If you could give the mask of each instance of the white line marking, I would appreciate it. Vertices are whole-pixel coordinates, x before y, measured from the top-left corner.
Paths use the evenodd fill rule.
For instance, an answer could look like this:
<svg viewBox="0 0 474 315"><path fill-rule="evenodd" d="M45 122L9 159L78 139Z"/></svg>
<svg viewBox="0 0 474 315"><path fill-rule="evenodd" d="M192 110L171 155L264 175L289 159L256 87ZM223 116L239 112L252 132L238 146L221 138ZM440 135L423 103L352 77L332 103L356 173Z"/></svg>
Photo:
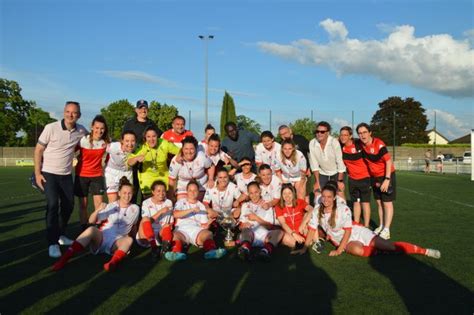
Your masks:
<svg viewBox="0 0 474 315"><path fill-rule="evenodd" d="M430 195L423 193L410 189L402 187L398 187L401 189L418 195L423 196L427 196L434 199L442 200L446 201L446 199L444 198L438 197L430 194ZM472 208L474 208L474 205L457 201L455 200L447 200L447 201L460 205Z"/></svg>

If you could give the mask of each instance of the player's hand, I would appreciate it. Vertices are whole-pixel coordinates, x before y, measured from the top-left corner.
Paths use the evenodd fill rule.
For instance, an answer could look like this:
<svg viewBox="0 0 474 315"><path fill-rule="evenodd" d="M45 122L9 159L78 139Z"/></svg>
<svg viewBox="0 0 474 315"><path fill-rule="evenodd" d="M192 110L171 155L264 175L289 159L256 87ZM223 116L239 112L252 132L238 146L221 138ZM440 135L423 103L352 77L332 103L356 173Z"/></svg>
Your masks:
<svg viewBox="0 0 474 315"><path fill-rule="evenodd" d="M332 250L329 254L329 256L334 256L332 257L338 256L342 254L342 251L336 250Z"/></svg>
<svg viewBox="0 0 474 315"><path fill-rule="evenodd" d="M270 209L270 204L267 202L263 202L261 205L262 208L266 210Z"/></svg>
<svg viewBox="0 0 474 315"><path fill-rule="evenodd" d="M179 164L183 164L183 158L181 154L182 153L180 153L176 155L175 158L175 162L177 162Z"/></svg>
<svg viewBox="0 0 474 315"><path fill-rule="evenodd" d="M303 255L305 252L306 254L307 248L306 246L302 246L304 247L298 250L292 250L290 253L290 254L295 255Z"/></svg>
<svg viewBox="0 0 474 315"><path fill-rule="evenodd" d="M250 228L251 226L252 225L248 222L244 222L246 223L241 223L239 227L240 229L241 230L246 228Z"/></svg>
<svg viewBox="0 0 474 315"><path fill-rule="evenodd" d="M303 226L303 224L301 224L298 230L299 233L303 235L306 235L308 230L307 227L307 225Z"/></svg>
<svg viewBox="0 0 474 315"><path fill-rule="evenodd" d="M236 219L238 219L240 216L241 212L241 208L234 208L236 209L232 211L232 216Z"/></svg>
<svg viewBox="0 0 474 315"><path fill-rule="evenodd" d="M145 155L139 155L137 156L136 157L136 161L141 163L142 162L145 160Z"/></svg>
<svg viewBox="0 0 474 315"><path fill-rule="evenodd" d="M200 212L200 208L198 207L194 207L196 208L191 208L192 211L191 212L195 213L199 213Z"/></svg>
<svg viewBox="0 0 474 315"><path fill-rule="evenodd" d="M315 199L319 194L320 196L321 192L319 184L315 183L317 184L314 184L313 189L313 193L314 191Z"/></svg>
<svg viewBox="0 0 474 315"><path fill-rule="evenodd" d="M342 192L344 191L345 186L344 182L338 182L338 190Z"/></svg>
<svg viewBox="0 0 474 315"><path fill-rule="evenodd" d="M258 220L258 216L256 214L252 213L251 213L246 216L248 220L252 221L256 221Z"/></svg>
<svg viewBox="0 0 474 315"><path fill-rule="evenodd" d="M43 181L45 183L46 183L46 179L44 177L41 173L37 174L35 176L37 186L43 191L44 191Z"/></svg>
<svg viewBox="0 0 474 315"><path fill-rule="evenodd" d="M383 192L387 192L390 184L390 181L388 180L384 180L381 186L380 187L380 191Z"/></svg>
<svg viewBox="0 0 474 315"><path fill-rule="evenodd" d="M216 219L212 219L210 220L206 223L201 224L201 227L205 229L209 229L209 228L211 225L215 220Z"/></svg>
<svg viewBox="0 0 474 315"><path fill-rule="evenodd" d="M214 219L218 217L219 215L220 214L216 211L212 209L208 209L208 216L210 219Z"/></svg>
<svg viewBox="0 0 474 315"><path fill-rule="evenodd" d="M99 211L106 208L107 204L108 203L102 202L95 211Z"/></svg>
<svg viewBox="0 0 474 315"><path fill-rule="evenodd" d="M297 243L303 243L305 242L305 238L297 233L292 233L293 238L295 239Z"/></svg>
<svg viewBox="0 0 474 315"><path fill-rule="evenodd" d="M209 189L210 187L210 189L214 187L215 183L214 180L208 180L207 185Z"/></svg>

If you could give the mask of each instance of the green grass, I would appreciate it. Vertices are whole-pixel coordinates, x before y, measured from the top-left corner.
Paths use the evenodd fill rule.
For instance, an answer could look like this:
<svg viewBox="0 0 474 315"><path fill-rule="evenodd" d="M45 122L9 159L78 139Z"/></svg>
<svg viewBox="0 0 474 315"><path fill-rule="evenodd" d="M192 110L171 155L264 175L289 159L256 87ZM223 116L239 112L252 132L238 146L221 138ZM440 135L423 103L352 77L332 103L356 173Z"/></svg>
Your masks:
<svg viewBox="0 0 474 315"><path fill-rule="evenodd" d="M443 253L440 261L425 257L393 255L368 258L353 257L346 254L339 257L328 257L329 245L321 256L314 253L297 257L289 255L287 249L279 248L270 263L241 263L232 252L220 261L205 261L200 250L192 250L186 262L171 263L163 260L152 265L148 251L135 247L116 273L109 274L102 272L102 265L108 258L103 255L96 256L85 254L74 258L65 269L57 273L49 272L54 260L48 257L45 237L44 206L43 196L30 188L27 178L32 170L28 168L0 168L0 314L33 313L126 313L151 312L246 313L430 313L472 314L474 310L474 249L473 243L474 201L474 185L467 176L408 173L398 172L398 198L395 204L395 217L392 229L392 240L402 240L438 249ZM69 231L71 237L78 234L78 211L73 214Z"/></svg>

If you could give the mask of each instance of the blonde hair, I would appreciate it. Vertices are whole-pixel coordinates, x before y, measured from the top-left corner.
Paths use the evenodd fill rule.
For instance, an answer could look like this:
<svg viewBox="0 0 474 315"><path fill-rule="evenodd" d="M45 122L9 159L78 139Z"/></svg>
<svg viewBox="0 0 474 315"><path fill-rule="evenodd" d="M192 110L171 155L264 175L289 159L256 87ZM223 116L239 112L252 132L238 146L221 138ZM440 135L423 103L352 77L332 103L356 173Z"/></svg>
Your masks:
<svg viewBox="0 0 474 315"><path fill-rule="evenodd" d="M333 228L335 227L336 223L337 202L335 199L334 202L332 209L331 215L329 221L329 225ZM318 219L320 223L324 215L324 204L320 203L318 211ZM325 185L323 188L322 192L326 190L331 191L334 197L335 195L336 197L336 190L333 186L329 185Z"/></svg>
<svg viewBox="0 0 474 315"><path fill-rule="evenodd" d="M286 160L290 160L295 166L297 163L296 145L295 144L292 140L288 139L283 141L282 140L280 154L281 152L282 161L285 162ZM289 144L292 146L293 150L293 151L289 159L285 156L283 152L283 148L285 144Z"/></svg>

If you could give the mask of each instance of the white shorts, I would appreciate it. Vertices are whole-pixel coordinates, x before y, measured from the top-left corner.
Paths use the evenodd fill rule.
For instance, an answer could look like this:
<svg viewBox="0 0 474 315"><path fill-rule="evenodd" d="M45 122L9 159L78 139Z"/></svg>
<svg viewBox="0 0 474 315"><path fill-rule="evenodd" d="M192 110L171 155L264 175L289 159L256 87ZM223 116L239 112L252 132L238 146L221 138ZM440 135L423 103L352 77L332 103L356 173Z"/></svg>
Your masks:
<svg viewBox="0 0 474 315"><path fill-rule="evenodd" d="M133 185L133 175L132 171L123 171L110 168L106 168L105 171L105 178L107 193L117 193L119 190L119 186L120 180L124 175Z"/></svg>
<svg viewBox="0 0 474 315"><path fill-rule="evenodd" d="M260 247L263 246L266 241L267 237L270 232L269 230L262 226L256 226L258 227L253 227L250 229L252 233L252 246L256 246Z"/></svg>
<svg viewBox="0 0 474 315"><path fill-rule="evenodd" d="M178 226L175 228L175 232L180 232L184 237L185 235L186 243L191 244L195 246L199 246L197 244L197 239L200 232L204 230L206 230L199 226L188 225L184 225L186 226Z"/></svg>
<svg viewBox="0 0 474 315"><path fill-rule="evenodd" d="M283 174L282 175L282 183L290 183L294 185L294 183L298 182L302 180L302 178L301 176L295 177L289 177Z"/></svg>
<svg viewBox="0 0 474 315"><path fill-rule="evenodd" d="M105 253L109 255L112 255L112 248L115 242L120 236L114 233L114 231L110 229L107 230L103 231L102 232L102 239L101 243L97 249L92 249L94 248L90 247L90 250L92 254L96 255L100 253Z"/></svg>
<svg viewBox="0 0 474 315"><path fill-rule="evenodd" d="M369 246L373 239L376 235L373 231L365 227L357 225L352 225L352 230L348 243L354 241L355 241L359 242L363 244L363 246Z"/></svg>

